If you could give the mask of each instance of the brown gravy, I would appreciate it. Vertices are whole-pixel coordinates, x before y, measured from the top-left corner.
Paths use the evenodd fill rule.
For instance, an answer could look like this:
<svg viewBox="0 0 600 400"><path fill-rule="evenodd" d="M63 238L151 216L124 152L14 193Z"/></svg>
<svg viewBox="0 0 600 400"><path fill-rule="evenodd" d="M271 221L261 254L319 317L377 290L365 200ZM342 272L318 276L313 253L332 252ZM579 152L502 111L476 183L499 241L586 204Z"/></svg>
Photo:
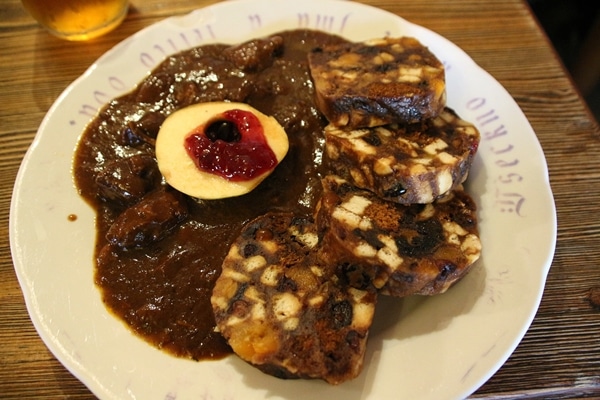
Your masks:
<svg viewBox="0 0 600 400"><path fill-rule="evenodd" d="M308 52L315 47L345 41L339 37L316 31L294 30L231 47L223 44L206 45L176 54L165 60L131 92L110 102L87 128L76 150L74 169L76 184L82 196L95 208L97 215L96 273L95 278L106 306L135 332L151 343L176 355L196 359L219 358L231 352L223 338L216 332L210 299L214 282L220 273L221 263L231 243L244 223L270 210L283 210L303 214L311 214L320 194L320 179L325 173L322 130L326 122L313 103L313 90L306 59ZM154 139L163 120L173 111L191 104L219 100L228 100L248 103L264 113L275 117L287 131L291 150L272 175L250 194L225 200L201 201L177 194L183 211L176 220L149 216L153 199L157 199L155 209L160 209L161 193L172 192L160 177L154 157ZM117 219L126 211L136 217L119 226L132 240L126 243L107 234ZM139 208L142 199L150 203L148 210Z"/></svg>

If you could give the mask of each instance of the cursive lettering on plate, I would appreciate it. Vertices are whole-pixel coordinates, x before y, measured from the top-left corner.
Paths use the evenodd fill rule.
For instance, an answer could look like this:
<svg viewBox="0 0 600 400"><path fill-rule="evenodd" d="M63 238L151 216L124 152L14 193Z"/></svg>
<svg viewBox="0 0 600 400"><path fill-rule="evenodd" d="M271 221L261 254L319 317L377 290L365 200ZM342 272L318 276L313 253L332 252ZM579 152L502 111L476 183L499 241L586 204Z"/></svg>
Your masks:
<svg viewBox="0 0 600 400"><path fill-rule="evenodd" d="M252 14L248 16L248 19L250 23L251 27L251 29L257 29L262 27L262 20L260 15L258 14Z"/></svg>
<svg viewBox="0 0 600 400"><path fill-rule="evenodd" d="M106 104L115 97L115 93L121 93L128 89L128 87L122 79L117 76L108 76L102 88L97 89L92 92L91 95L90 101L80 106L78 113L80 116L89 117L94 117L97 113L99 108ZM77 121L71 120L69 125L74 125Z"/></svg>
<svg viewBox="0 0 600 400"><path fill-rule="evenodd" d="M347 14L343 16L336 16L317 13L315 14L306 12L302 13L298 13L297 18L298 18L297 25L298 29L315 29L333 33L342 34L348 21L350 14Z"/></svg>
<svg viewBox="0 0 600 400"><path fill-rule="evenodd" d="M494 205L500 212L515 215L519 217L524 217L524 207L526 200L525 196L520 193L520 184L524 183L525 179L519 172L518 167L520 161L516 154L516 148L510 141L509 132L495 109L490 106L485 97L476 97L467 101L466 108L474 114L474 122L479 128L481 135L481 141L486 147L487 152L485 156L498 167L499 172L493 179L495 187L494 196L495 201Z"/></svg>

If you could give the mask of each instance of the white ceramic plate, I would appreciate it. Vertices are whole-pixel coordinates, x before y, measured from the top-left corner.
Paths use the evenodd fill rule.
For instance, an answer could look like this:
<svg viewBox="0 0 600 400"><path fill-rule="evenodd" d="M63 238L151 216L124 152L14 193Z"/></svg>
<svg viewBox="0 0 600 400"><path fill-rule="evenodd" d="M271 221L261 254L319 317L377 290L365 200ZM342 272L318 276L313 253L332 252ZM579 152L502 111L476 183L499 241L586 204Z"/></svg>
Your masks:
<svg viewBox="0 0 600 400"><path fill-rule="evenodd" d="M424 399L463 398L478 388L504 363L527 331L539 304L556 242L556 217L544 156L532 128L511 96L487 73L477 66L464 52L441 36L384 11L346 1L324 0L283 1L257 0L234 0L201 9L185 16L170 18L141 31L106 53L63 93L49 111L19 171L13 195L10 222L11 245L15 267L33 324L54 355L99 397L109 399L301 399L310 398L345 399ZM110 99L132 89L166 54L211 42L236 43L277 31L298 28L322 29L354 40L405 35L418 37L447 65L448 105L480 128L483 139L467 186L479 205L481 238L484 246L482 257L471 274L445 294L433 298L383 299L380 303L369 344L364 371L358 379L336 387L317 381L283 381L264 375L233 356L220 361L195 362L169 356L135 336L103 306L93 280L94 215L75 190L71 173L72 155L80 134L98 108Z"/></svg>

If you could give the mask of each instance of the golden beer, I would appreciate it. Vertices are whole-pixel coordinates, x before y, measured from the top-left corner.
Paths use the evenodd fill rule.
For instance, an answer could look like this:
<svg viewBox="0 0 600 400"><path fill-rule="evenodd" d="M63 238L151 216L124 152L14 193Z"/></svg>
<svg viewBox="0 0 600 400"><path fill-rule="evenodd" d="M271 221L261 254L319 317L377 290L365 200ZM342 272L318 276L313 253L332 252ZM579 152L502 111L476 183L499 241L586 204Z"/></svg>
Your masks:
<svg viewBox="0 0 600 400"><path fill-rule="evenodd" d="M105 34L119 25L125 17L128 9L128 0L22 0L23 5L30 15L35 19L52 34L68 40L87 40Z"/></svg>

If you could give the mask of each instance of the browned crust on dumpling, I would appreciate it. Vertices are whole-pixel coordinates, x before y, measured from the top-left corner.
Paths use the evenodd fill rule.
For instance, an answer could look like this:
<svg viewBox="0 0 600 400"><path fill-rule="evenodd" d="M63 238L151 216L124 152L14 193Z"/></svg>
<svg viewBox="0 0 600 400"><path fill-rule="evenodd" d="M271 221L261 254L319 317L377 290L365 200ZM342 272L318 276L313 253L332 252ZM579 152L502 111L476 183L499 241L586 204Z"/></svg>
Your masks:
<svg viewBox="0 0 600 400"><path fill-rule="evenodd" d="M321 256L326 262L337 266L339 272L352 286L363 289L374 287L381 293L400 297L416 294L430 295L444 292L467 273L475 261L480 257L481 247L477 226L476 206L472 199L460 188L445 197L427 205L416 205L406 206L384 201L371 192L359 189L338 176L328 176L323 180L324 192L318 211L319 231L322 239Z"/></svg>
<svg viewBox="0 0 600 400"><path fill-rule="evenodd" d="M331 125L325 127L326 149L333 170L359 187L370 190L384 199L402 204L429 203L460 185L467 177L480 140L480 133L474 125L461 119L453 110L446 108L439 116L433 119L413 124L405 125L397 124L378 127L352 130L343 130Z"/></svg>
<svg viewBox="0 0 600 400"><path fill-rule="evenodd" d="M309 64L316 91L316 102L320 110L333 125L346 128L370 127L399 122L410 123L435 117L443 108L446 102L445 73L443 64L427 48L414 38L410 37L375 39L358 43L349 43L318 48L309 54Z"/></svg>
<svg viewBox="0 0 600 400"><path fill-rule="evenodd" d="M223 264L223 269L214 289L211 299L218 329L238 356L265 372L280 378L321 378L333 385L357 377L362 368L368 333L373 317L376 293L350 287L341 283L330 268L317 259L318 236L313 221L283 213L270 213L249 223L232 246Z"/></svg>

